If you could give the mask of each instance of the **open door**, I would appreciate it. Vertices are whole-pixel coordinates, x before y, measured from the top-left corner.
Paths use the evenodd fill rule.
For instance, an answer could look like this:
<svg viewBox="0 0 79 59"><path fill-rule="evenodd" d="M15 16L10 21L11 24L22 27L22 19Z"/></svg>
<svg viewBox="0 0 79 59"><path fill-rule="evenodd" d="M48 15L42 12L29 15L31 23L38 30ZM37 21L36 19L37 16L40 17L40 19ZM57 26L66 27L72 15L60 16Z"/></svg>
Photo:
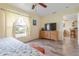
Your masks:
<svg viewBox="0 0 79 59"><path fill-rule="evenodd" d="M64 44L63 45L63 49L65 53L69 53L71 51L73 51L71 50L77 47L78 47L78 24L77 26L78 20L76 15L68 15L63 17L64 18L63 23L63 40Z"/></svg>

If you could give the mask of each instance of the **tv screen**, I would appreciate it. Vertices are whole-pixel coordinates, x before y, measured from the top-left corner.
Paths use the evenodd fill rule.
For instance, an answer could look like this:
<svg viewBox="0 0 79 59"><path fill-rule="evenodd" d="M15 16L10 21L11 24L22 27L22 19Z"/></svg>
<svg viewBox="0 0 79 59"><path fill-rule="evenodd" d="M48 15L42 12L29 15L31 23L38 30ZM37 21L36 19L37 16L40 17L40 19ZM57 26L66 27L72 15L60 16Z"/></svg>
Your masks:
<svg viewBox="0 0 79 59"><path fill-rule="evenodd" d="M45 25L45 30L47 30L51 31L56 30L56 23L48 23L46 24Z"/></svg>

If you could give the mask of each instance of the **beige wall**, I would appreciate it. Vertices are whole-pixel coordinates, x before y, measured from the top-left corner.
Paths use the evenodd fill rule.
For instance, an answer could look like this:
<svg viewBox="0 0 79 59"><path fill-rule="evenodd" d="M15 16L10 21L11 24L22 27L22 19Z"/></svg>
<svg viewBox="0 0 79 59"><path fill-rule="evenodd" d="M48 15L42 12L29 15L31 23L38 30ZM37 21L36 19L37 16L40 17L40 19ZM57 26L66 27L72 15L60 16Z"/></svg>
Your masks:
<svg viewBox="0 0 79 59"><path fill-rule="evenodd" d="M5 36L5 16L4 12L0 10L0 38Z"/></svg>
<svg viewBox="0 0 79 59"><path fill-rule="evenodd" d="M42 22L41 27L44 27L44 24L47 23L55 23L53 22L57 23L57 30L58 30L60 35L59 36L60 41L61 39L62 26L63 16L68 15L75 14L79 12L79 8L70 8L68 9L67 9L63 11L59 12L55 14L50 14L42 18L43 20L42 19L41 24Z"/></svg>
<svg viewBox="0 0 79 59"><path fill-rule="evenodd" d="M40 16L39 18L36 14L35 17L33 13L30 18L31 31L31 39L34 39L39 38L40 25L40 19L41 21ZM37 23L38 24L34 26L32 22L33 22L33 19L36 19Z"/></svg>
<svg viewBox="0 0 79 59"><path fill-rule="evenodd" d="M33 39L36 39L39 38L40 17L33 13L30 14L30 13L28 13L24 11L19 9L18 8L11 6L7 4L0 4L0 8L8 9L16 13L20 14L25 16L29 16L30 27L31 29L30 29L30 37L24 37L20 39L21 41L26 42L26 41L33 40ZM9 25L9 22L11 24L10 27L9 26L6 28L6 30L9 30L6 32L7 36L12 36L12 31L11 32L12 28L11 27L12 27L12 22L14 22L14 18L17 18L17 15L14 16L12 16L12 14L9 14L7 13L7 15L8 15L13 18L10 18L8 17L8 18L6 17L7 20L9 20L7 23L7 25ZM36 19L37 20L37 25L36 26L33 26L33 23L32 22L33 22L33 19ZM1 17L0 17L1 18L0 21L3 21L1 20L2 18L1 17L3 16L0 15ZM1 26L2 23L0 23ZM10 20L9 20L10 19ZM1 32L1 31L0 32Z"/></svg>

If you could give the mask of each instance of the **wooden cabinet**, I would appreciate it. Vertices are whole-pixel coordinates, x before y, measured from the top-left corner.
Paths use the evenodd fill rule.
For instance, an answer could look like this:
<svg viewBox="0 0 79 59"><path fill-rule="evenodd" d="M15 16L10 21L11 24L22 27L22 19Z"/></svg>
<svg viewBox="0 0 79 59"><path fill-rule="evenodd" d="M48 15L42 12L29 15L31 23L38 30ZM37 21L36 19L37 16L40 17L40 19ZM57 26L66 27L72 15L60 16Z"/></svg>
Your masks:
<svg viewBox="0 0 79 59"><path fill-rule="evenodd" d="M40 36L38 37L43 38L45 38L46 34L45 36L45 31L40 31Z"/></svg>
<svg viewBox="0 0 79 59"><path fill-rule="evenodd" d="M45 31L44 39L45 38L50 39L50 32Z"/></svg>
<svg viewBox="0 0 79 59"><path fill-rule="evenodd" d="M58 32L56 31L40 31L40 38L50 39L54 40L58 40Z"/></svg>
<svg viewBox="0 0 79 59"><path fill-rule="evenodd" d="M56 31L51 31L50 35L50 39L54 40L58 40L58 32Z"/></svg>

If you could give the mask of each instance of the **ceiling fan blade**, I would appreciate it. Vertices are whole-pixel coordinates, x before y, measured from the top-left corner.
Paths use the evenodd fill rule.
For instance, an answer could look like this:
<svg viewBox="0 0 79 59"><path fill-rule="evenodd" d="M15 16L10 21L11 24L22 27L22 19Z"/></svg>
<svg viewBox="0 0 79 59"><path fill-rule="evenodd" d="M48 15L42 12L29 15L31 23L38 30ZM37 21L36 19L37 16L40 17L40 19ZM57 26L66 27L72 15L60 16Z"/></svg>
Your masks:
<svg viewBox="0 0 79 59"><path fill-rule="evenodd" d="M48 8L46 7L48 6L43 3L39 3L39 5L43 6L41 7Z"/></svg>
<svg viewBox="0 0 79 59"><path fill-rule="evenodd" d="M32 9L36 8L35 7L34 3L32 6Z"/></svg>

